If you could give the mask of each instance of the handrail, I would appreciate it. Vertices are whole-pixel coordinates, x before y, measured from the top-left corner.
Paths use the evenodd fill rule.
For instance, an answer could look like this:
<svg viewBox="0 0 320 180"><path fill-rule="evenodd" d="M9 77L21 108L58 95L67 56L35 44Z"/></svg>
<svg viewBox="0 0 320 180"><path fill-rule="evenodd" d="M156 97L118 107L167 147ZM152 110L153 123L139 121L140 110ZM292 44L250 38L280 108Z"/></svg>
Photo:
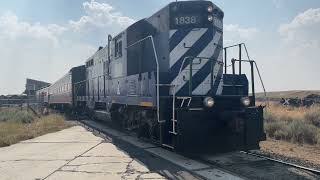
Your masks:
<svg viewBox="0 0 320 180"><path fill-rule="evenodd" d="M175 104L176 92L176 88L177 84L175 80L173 87L173 91L172 96L173 94L172 103L172 133L176 135L177 135L176 131L175 130ZM186 59L193 58L190 56L188 56L184 58L180 68L179 71L177 78L178 76L179 78L180 73L181 74L183 66L184 66Z"/></svg>
<svg viewBox="0 0 320 180"><path fill-rule="evenodd" d="M173 90L172 97L173 95L172 104L172 125L173 129L171 133L177 135L177 133L175 129L175 121L176 123L175 116L175 102L176 94L176 90L177 82L176 84L177 78L176 80L172 86L173 86ZM214 58L202 57L200 57L188 56L184 58L179 70L178 76L178 78L181 73L186 60L189 59L193 59L190 62L190 72L189 84L192 79L192 64L194 59L204 59L209 60ZM189 100L188 106L190 105L191 99ZM191 93L190 95L192 95L192 93L193 92L188 92ZM190 91L190 89L188 90ZM212 71L211 72L212 74Z"/></svg>
<svg viewBox="0 0 320 180"><path fill-rule="evenodd" d="M255 66L260 80L260 82L263 88L264 92L265 100L268 104L269 106L269 99L268 99L266 91L263 80L262 79L262 75L261 77L260 71L257 65L256 61L254 61ZM248 60L251 60L251 57L250 59L249 54L245 43L241 43L244 45Z"/></svg>
<svg viewBox="0 0 320 180"><path fill-rule="evenodd" d="M267 95L265 86L263 81L262 78L260 71L257 65L256 61L252 60L250 57L245 43L242 43L233 45L225 47L224 46L225 54L225 74L226 72L227 65L226 62L226 51L229 47L230 48L241 46L243 45L245 49L246 53L246 55L248 59L247 61L252 61L255 65L255 67L257 71L259 78L261 84L264 92L265 102L267 102L269 105L269 101ZM241 58L241 54L238 61L240 62L242 61L246 61L246 60L239 59ZM240 50L241 52L241 47Z"/></svg>
<svg viewBox="0 0 320 180"><path fill-rule="evenodd" d="M264 91L265 101L267 104L268 106L269 104L269 102L266 92L262 79L262 77L261 77L259 69L256 62L257 61L251 60L247 59L249 60L242 60L241 61L246 62L252 63L254 64L256 69L259 76L260 81L262 85ZM240 61L237 59L232 59L232 61Z"/></svg>
<svg viewBox="0 0 320 180"><path fill-rule="evenodd" d="M157 70L156 86L157 90L156 89L157 93L156 91L157 97L157 119L158 123L163 123L166 121L164 120L160 121L160 98L159 81L159 64L158 57L154 42L153 36L150 35L146 37L141 39L130 45L125 48L127 49L136 45L139 43L144 41L148 39L151 39L154 55L156 60Z"/></svg>

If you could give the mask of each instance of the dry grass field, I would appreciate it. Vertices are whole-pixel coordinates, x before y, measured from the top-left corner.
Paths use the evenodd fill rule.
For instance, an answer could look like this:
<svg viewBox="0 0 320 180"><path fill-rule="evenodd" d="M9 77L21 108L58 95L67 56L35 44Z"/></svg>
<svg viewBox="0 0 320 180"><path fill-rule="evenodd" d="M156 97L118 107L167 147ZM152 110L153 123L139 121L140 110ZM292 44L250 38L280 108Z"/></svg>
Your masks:
<svg viewBox="0 0 320 180"><path fill-rule="evenodd" d="M266 107L265 112L265 130L267 134L267 141L261 142L260 145L262 151L268 154L272 154L277 157L279 155L291 159L297 159L298 161L310 163L320 168L320 106L313 106L308 108L304 107L287 107L274 102L269 104L269 107Z"/></svg>
<svg viewBox="0 0 320 180"><path fill-rule="evenodd" d="M320 145L320 106L313 106L308 108L304 107L298 107L300 108L292 107L287 107L274 103L270 103L269 107L266 108L265 113L265 130L269 138L273 138L277 140L282 140L294 143L301 144Z"/></svg>
<svg viewBox="0 0 320 180"><path fill-rule="evenodd" d="M39 118L34 115L31 111L7 108L3 109L3 107L0 111L0 147L8 146L24 140L31 139L35 137L43 135L49 133L58 131L72 126L72 124L66 121L64 116L56 114L52 114L47 116L43 116Z"/></svg>

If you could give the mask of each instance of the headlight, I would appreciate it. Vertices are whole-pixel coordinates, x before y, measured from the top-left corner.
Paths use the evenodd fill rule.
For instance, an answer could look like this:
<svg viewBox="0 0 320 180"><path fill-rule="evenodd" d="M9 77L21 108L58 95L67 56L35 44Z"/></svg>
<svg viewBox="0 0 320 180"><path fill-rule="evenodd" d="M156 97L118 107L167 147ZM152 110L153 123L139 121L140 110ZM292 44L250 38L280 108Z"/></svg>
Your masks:
<svg viewBox="0 0 320 180"><path fill-rule="evenodd" d="M249 106L251 103L251 101L249 97L245 97L241 98L241 103L245 106Z"/></svg>
<svg viewBox="0 0 320 180"><path fill-rule="evenodd" d="M210 5L207 9L209 13L210 12L211 13L213 11L213 7L211 6Z"/></svg>
<svg viewBox="0 0 320 180"><path fill-rule="evenodd" d="M206 107L210 108L214 106L215 102L213 98L211 97L206 97L203 102L205 107Z"/></svg>
<svg viewBox="0 0 320 180"><path fill-rule="evenodd" d="M208 16L208 21L212 22L213 20L213 16L211 15Z"/></svg>

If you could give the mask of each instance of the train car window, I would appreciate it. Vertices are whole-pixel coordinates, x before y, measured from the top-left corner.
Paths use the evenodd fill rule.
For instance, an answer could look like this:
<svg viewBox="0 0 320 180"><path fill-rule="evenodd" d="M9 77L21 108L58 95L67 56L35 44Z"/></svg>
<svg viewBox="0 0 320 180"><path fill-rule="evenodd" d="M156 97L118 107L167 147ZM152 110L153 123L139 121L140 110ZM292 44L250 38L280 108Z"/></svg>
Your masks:
<svg viewBox="0 0 320 180"><path fill-rule="evenodd" d="M115 41L115 57L118 57L118 53L117 55L118 51L118 43L116 39Z"/></svg>
<svg viewBox="0 0 320 180"><path fill-rule="evenodd" d="M94 65L94 62L92 58L90 61L86 62L86 67L89 67Z"/></svg>
<svg viewBox="0 0 320 180"><path fill-rule="evenodd" d="M115 57L117 58L122 57L122 41L117 39L115 41Z"/></svg>
<svg viewBox="0 0 320 180"><path fill-rule="evenodd" d="M122 56L122 41L119 41L118 45L119 55L120 56Z"/></svg>

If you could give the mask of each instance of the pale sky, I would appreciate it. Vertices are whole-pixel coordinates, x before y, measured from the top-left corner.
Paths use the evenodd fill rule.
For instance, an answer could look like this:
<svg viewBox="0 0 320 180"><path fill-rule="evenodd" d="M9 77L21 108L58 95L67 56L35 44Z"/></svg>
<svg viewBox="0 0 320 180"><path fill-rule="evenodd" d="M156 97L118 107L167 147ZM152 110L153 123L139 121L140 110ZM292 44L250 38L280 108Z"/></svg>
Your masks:
<svg viewBox="0 0 320 180"><path fill-rule="evenodd" d="M137 20L148 17L173 0L40 0L6 0L1 2L0 9L0 94L19 94L24 90L25 78L32 78L52 83L64 75L72 67L84 64L85 60L97 50L98 46L105 45L108 34L116 34ZM224 46L236 43L243 42L247 44L251 57L257 61L268 91L291 90L320 90L320 37L320 0L262 0L213 0L212 2L219 6L225 13L224 28ZM261 88L257 84L258 92Z"/></svg>

